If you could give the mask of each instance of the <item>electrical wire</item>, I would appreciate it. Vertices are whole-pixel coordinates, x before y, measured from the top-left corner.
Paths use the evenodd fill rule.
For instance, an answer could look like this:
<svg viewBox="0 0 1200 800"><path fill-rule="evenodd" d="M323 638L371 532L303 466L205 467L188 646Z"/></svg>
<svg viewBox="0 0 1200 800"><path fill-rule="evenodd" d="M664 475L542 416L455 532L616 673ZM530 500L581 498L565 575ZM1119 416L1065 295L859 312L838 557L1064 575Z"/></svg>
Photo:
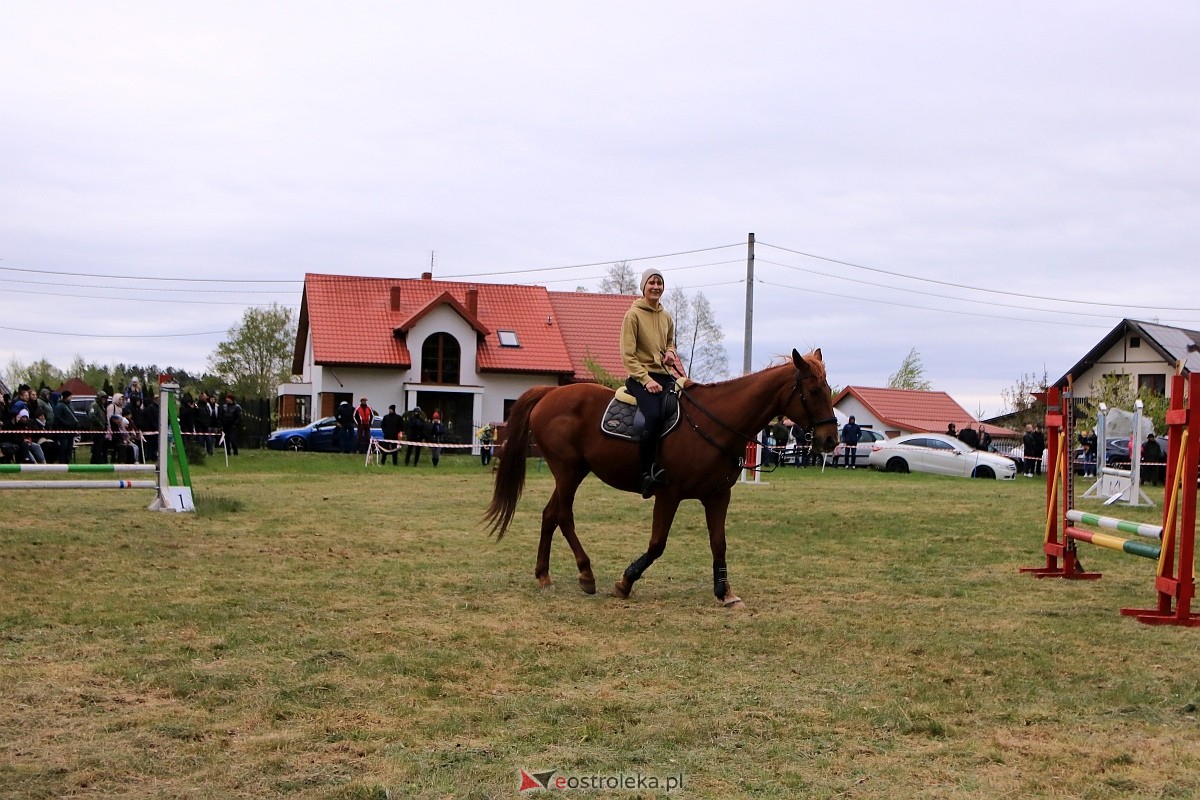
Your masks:
<svg viewBox="0 0 1200 800"><path fill-rule="evenodd" d="M842 294L803 287L799 287L762 280L756 278L756 282L766 285L798 291L843 299L873 303L917 310L954 314L964 316L988 318L1024 323L1033 323L1075 327L1107 329L1111 327L1111 323L1107 325L1091 325L1079 323L1061 322L1050 320L1042 320L987 314L971 311L964 311L915 305ZM1048 313L1060 314L1056 311Z"/></svg>
<svg viewBox="0 0 1200 800"><path fill-rule="evenodd" d="M113 339L136 339L159 338L190 337L221 335L227 334L228 330L165 334L148 334L144 333L134 334L99 334L95 332L89 332L86 336L94 338ZM35 334L40 335L82 337L86 334L73 333L60 331L45 331L3 326L0 326L0 330Z"/></svg>
<svg viewBox="0 0 1200 800"><path fill-rule="evenodd" d="M755 243L805 257L886 275L962 289L1051 302L1146 310L1200 312L1200 308L1188 307L1147 306L1124 303L1112 303L1093 301L1079 301L1056 297L1050 297L1010 291L970 286L952 282L914 276L867 266L762 242Z"/></svg>
<svg viewBox="0 0 1200 800"><path fill-rule="evenodd" d="M1031 311L1037 311L1025 305L1002 303L997 301L979 300L893 286L816 271L772 261L761 259L762 262L796 271L873 287L937 298L952 300L959 302L972 303ZM1058 310L1053 310L1054 314L1089 317L1101 317L1106 315L1098 313Z"/></svg>

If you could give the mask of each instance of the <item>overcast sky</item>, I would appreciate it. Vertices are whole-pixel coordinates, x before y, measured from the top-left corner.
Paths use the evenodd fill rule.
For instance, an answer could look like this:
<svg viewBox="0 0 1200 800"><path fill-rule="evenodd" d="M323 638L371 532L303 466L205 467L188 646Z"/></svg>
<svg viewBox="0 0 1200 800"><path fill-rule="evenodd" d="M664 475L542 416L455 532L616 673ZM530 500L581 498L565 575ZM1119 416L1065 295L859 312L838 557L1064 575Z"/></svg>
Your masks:
<svg viewBox="0 0 1200 800"><path fill-rule="evenodd" d="M40 3L0 0L6 32L0 66L0 370L16 361L158 363L198 371L248 306L276 302L298 308L304 272L416 278L432 264L435 277L596 289L612 261L662 268L669 287L705 292L724 328L733 370L743 360L747 233L756 233L753 369L792 349L823 348L832 384L881 386L915 347L930 381L974 413L999 414L1001 393L1026 373L1058 378L1125 316L1200 329L1200 45L1200 2L654 2Z"/></svg>

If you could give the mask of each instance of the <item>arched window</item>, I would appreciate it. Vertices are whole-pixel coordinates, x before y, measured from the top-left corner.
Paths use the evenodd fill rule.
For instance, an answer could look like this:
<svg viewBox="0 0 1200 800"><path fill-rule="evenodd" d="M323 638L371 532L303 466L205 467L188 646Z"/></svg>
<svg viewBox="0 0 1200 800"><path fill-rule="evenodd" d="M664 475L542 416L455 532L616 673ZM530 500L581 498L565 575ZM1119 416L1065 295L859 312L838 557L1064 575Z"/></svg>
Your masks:
<svg viewBox="0 0 1200 800"><path fill-rule="evenodd" d="M421 381L426 384L459 384L461 353L460 345L452 335L443 332L434 334L427 338L422 346Z"/></svg>

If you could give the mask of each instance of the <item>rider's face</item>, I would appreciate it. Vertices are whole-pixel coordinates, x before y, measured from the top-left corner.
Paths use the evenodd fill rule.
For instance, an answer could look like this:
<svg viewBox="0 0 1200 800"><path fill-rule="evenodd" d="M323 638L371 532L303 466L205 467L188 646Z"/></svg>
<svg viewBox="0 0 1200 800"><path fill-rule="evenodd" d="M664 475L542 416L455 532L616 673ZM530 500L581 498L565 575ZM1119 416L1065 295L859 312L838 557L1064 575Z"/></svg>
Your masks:
<svg viewBox="0 0 1200 800"><path fill-rule="evenodd" d="M645 299L653 302L657 302L661 299L665 286L663 279L656 275L650 277L645 284L643 295Z"/></svg>

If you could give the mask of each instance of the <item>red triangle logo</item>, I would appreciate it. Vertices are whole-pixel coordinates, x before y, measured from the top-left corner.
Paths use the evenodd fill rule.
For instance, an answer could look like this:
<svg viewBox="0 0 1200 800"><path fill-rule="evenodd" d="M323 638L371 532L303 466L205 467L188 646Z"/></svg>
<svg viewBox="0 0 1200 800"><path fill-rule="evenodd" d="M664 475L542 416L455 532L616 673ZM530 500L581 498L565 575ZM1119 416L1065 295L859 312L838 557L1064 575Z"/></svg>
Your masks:
<svg viewBox="0 0 1200 800"><path fill-rule="evenodd" d="M544 788L544 786L522 769L521 772L521 783L519 791L523 792L534 789L539 789Z"/></svg>

